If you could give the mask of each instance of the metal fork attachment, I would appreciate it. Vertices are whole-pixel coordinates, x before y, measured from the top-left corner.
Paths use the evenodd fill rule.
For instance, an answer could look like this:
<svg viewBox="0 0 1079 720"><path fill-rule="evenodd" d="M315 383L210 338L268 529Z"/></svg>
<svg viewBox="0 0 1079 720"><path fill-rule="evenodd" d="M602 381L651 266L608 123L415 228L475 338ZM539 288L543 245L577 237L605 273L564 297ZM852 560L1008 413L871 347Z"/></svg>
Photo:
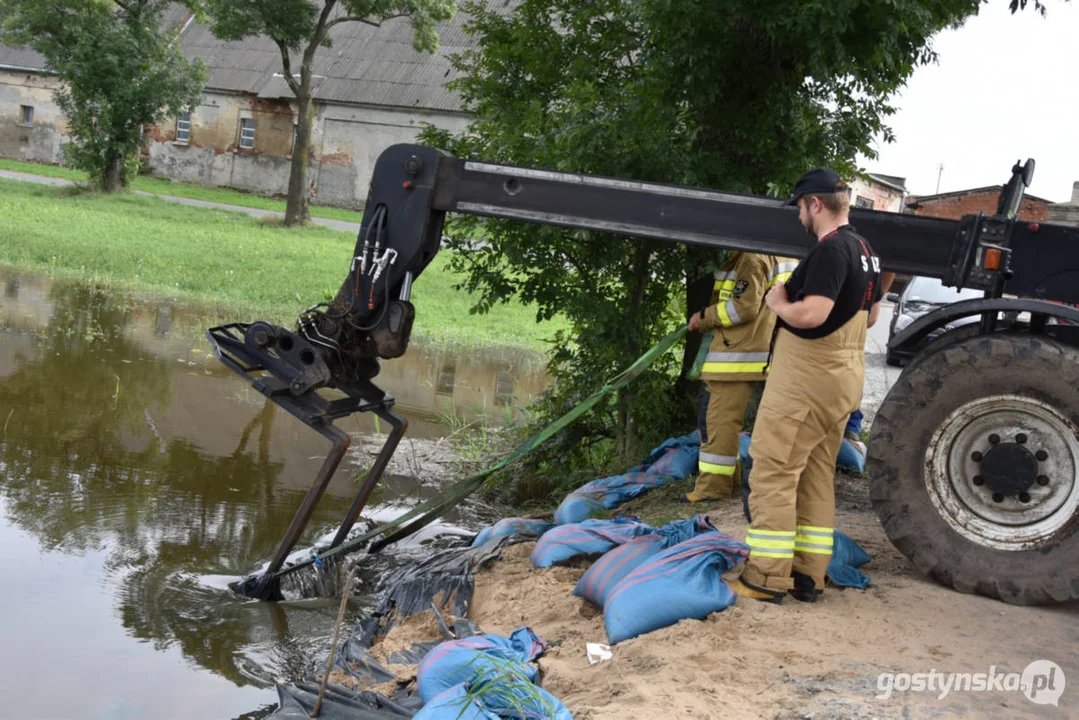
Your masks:
<svg viewBox="0 0 1079 720"><path fill-rule="evenodd" d="M332 447L266 569L261 575L251 576L233 585L235 591L246 596L264 600L281 600L280 582L275 576L298 541L350 444L349 436L333 424L334 420L359 412L371 412L393 426L329 547L335 547L345 540L366 504L407 428L407 421L392 410L395 399L363 377L350 384L336 386L346 397L330 400L316 392L330 382L331 374L324 348L318 348L307 339L283 327L259 321L254 323L234 323L208 329L207 335L219 360L247 380L252 387L330 441Z"/></svg>

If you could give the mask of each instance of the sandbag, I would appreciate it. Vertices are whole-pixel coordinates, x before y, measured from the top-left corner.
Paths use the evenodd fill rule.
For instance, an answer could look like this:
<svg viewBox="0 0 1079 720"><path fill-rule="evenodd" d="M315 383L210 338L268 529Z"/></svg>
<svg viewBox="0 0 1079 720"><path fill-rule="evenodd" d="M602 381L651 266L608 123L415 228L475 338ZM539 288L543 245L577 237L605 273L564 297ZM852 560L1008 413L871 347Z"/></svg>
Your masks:
<svg viewBox="0 0 1079 720"><path fill-rule="evenodd" d="M837 457L836 464L838 468L859 472L863 472L865 467L866 455L865 446L859 441L856 443L847 438L843 438Z"/></svg>
<svg viewBox="0 0 1079 720"><path fill-rule="evenodd" d="M603 607L610 592L623 578L650 558L663 550L705 532L716 531L704 514L689 519L671 522L657 529L656 533L637 537L610 550L594 563L579 580L574 590L575 595L585 598L599 607Z"/></svg>
<svg viewBox="0 0 1079 720"><path fill-rule="evenodd" d="M609 520L592 519L577 523L555 527L543 535L536 544L531 554L532 566L539 568L545 568L581 555L601 555L614 546L623 544L637 536L656 533L656 528L641 522L637 518L629 516L618 516Z"/></svg>
<svg viewBox="0 0 1079 720"><path fill-rule="evenodd" d="M683 619L702 619L735 603L736 596L720 576L745 559L749 551L747 545L720 531L711 531L677 544L659 553L623 578L611 591L604 606L604 620L610 645L674 624Z"/></svg>
<svg viewBox="0 0 1079 720"><path fill-rule="evenodd" d="M546 643L527 627L522 627L513 632L509 638L495 634L488 634L443 642L430 651L419 664L417 675L418 693L425 704L431 701L435 696L456 685L467 682L487 674L501 671L534 681L539 669L531 663L546 649Z"/></svg>
<svg viewBox="0 0 1079 720"><path fill-rule="evenodd" d="M480 531L471 543L471 547L478 547L498 538L516 535L524 537L539 537L555 525L551 521L539 519L523 518L504 518Z"/></svg>
<svg viewBox="0 0 1079 720"><path fill-rule="evenodd" d="M642 463L623 474L595 480L577 489L565 498L555 513L555 523L559 525L578 523L593 517L598 511L612 509L646 491L690 476L697 469L700 443L700 436L698 430L688 435L669 439L654 449Z"/></svg>
<svg viewBox="0 0 1079 720"><path fill-rule="evenodd" d="M458 684L439 694L428 703L414 716L414 720L499 720L503 718L519 718L553 720L572 720L572 716L568 710L558 699L542 688L515 676L489 676L473 682Z"/></svg>
<svg viewBox="0 0 1079 720"><path fill-rule="evenodd" d="M839 531L834 531L833 542L833 553L826 574L832 583L837 586L864 589L871 583L870 578L856 568L871 562L870 557L863 548L847 535Z"/></svg>

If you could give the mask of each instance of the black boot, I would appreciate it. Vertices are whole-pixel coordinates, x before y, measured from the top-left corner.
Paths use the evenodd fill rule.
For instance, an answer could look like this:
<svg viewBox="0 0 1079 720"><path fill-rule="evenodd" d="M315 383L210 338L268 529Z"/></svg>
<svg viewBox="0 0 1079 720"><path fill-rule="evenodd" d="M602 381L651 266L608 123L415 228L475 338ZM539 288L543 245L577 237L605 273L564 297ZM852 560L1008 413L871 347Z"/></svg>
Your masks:
<svg viewBox="0 0 1079 720"><path fill-rule="evenodd" d="M813 579L807 575L796 571L792 571L792 577L795 587L788 592L795 599L802 602L815 602L822 593L822 589L817 588Z"/></svg>

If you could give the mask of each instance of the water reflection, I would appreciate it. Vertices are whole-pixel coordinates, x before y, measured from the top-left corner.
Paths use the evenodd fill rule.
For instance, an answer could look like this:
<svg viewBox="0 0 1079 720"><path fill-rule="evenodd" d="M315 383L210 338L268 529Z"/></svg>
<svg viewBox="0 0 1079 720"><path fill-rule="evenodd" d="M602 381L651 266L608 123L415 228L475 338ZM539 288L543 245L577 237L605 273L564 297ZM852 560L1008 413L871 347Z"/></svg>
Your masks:
<svg viewBox="0 0 1079 720"><path fill-rule="evenodd" d="M9 579L19 578L23 586L0 597L0 633L7 647L31 648L0 660L0 685L8 711L23 716L142 717L236 716L273 701L272 682L302 674L309 660L322 652L336 613L332 599L270 605L239 600L224 591L227 578L242 575L269 555L294 513L327 449L325 441L249 388L212 358L202 334L207 322L194 310L137 303L77 284L48 281L36 276L0 275L5 288L0 307L0 511L0 560ZM463 359L417 347L398 363L386 363L380 378L410 421L410 436L444 434L447 426L429 417L438 413L513 412L512 405L543 388L543 374L513 354ZM374 496L371 517L381 520L438 491L405 475L390 475ZM356 489L348 469L363 461L355 458L338 473L314 516L306 541L335 526ZM63 698L52 691L58 664L78 670L66 674ZM363 418L344 427L355 434L372 429ZM429 419L418 421L410 407L426 409ZM433 528L421 542L454 528ZM163 708L164 697L184 698Z"/></svg>

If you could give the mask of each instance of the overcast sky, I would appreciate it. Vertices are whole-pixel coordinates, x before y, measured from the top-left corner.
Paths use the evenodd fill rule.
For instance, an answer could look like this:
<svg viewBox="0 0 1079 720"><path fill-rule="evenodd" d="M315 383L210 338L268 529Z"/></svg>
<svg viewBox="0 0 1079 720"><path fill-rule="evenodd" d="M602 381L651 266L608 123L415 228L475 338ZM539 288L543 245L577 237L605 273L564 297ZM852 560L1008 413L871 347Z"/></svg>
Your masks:
<svg viewBox="0 0 1079 720"><path fill-rule="evenodd" d="M897 138L890 144L878 142L879 159L859 161L868 171L903 177L911 194L931 194L937 191L938 165L943 164L939 191L944 192L1005 183L1016 160L1036 159L1036 171L1029 193L1058 203L1070 200L1073 183L1079 181L1079 1L1047 0L1048 12L1044 19L1030 5L1011 16L1007 0L991 0L960 29L943 32L933 40L940 63L919 68L894 103L898 110L888 121Z"/></svg>

